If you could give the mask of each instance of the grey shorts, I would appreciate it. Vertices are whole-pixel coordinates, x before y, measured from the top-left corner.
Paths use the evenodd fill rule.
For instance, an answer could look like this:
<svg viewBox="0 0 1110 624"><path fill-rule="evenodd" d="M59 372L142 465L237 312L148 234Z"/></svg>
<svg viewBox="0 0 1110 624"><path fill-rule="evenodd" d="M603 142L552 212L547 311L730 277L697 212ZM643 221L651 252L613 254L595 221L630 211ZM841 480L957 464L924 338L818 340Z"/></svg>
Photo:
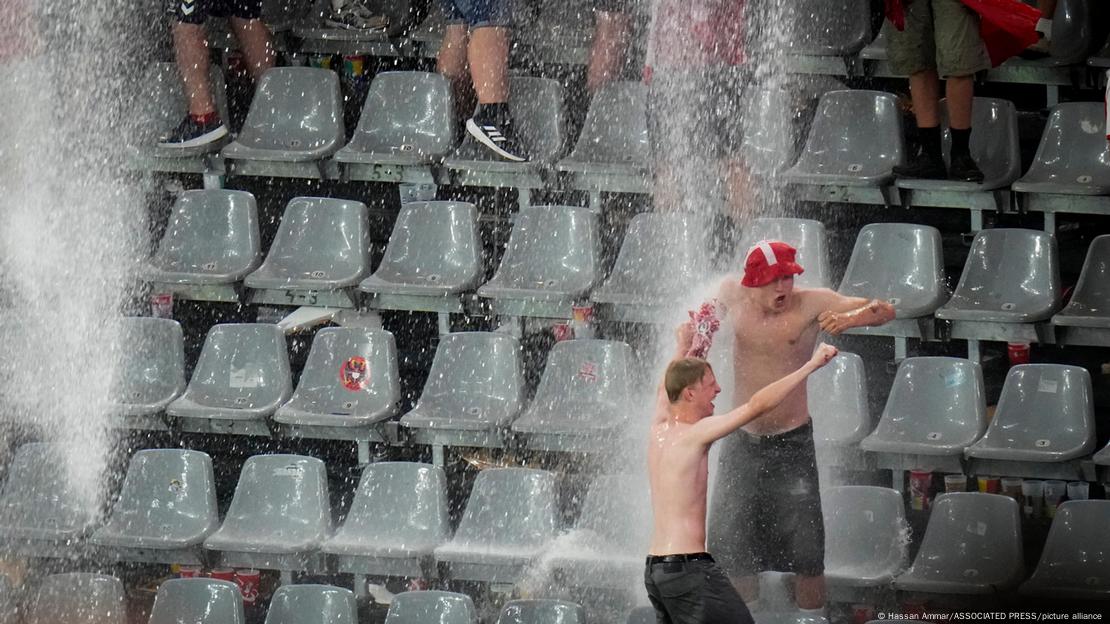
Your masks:
<svg viewBox="0 0 1110 624"><path fill-rule="evenodd" d="M896 72L908 75L924 71L936 69L941 78L969 76L991 68L989 55L979 33L980 21L978 16L958 0L914 0L904 5L905 15L905 29L900 32L892 28L889 46L889 56L892 67Z"/></svg>
<svg viewBox="0 0 1110 624"><path fill-rule="evenodd" d="M708 543L720 564L730 577L751 576L763 571L793 572L805 576L818 576L824 573L824 530L817 470L811 422L783 434L768 436L754 436L740 430L722 440L715 489L709 510Z"/></svg>

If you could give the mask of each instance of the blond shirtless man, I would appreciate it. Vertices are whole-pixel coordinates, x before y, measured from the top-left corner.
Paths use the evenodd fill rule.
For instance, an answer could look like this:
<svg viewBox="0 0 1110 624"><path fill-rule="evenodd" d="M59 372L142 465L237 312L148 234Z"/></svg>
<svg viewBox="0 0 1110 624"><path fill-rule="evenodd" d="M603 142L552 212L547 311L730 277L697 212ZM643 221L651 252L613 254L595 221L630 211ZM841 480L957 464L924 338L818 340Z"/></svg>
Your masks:
<svg viewBox="0 0 1110 624"><path fill-rule="evenodd" d="M824 565L824 532L812 431L805 384L798 384L765 416L748 424L722 443L717 484L710 510L709 543L744 600L758 610L758 573L762 571L794 572L794 597L799 609L823 611L825 600ZM747 402L761 388L809 360L820 330L836 335L849 328L890 322L896 314L888 302L843 296L827 288L794 289L793 279L804 270L795 262L796 250L781 241L762 241L752 248L747 257L742 281L728 280L720 288L719 299L727 314L734 336L734 400L738 405Z"/></svg>
<svg viewBox="0 0 1110 624"><path fill-rule="evenodd" d="M683 356L690 352L694 329L689 323L679 329L679 351L667 369L658 397L649 437L648 462L654 525L652 540L645 568L645 584L660 624L749 624L753 621L746 606L723 572L705 550L708 467L708 451L713 442L771 412L815 371L826 364L837 352L833 346L823 345L800 367L756 392L742 405L723 415L715 416L713 400L721 390L708 363L703 359Z"/></svg>

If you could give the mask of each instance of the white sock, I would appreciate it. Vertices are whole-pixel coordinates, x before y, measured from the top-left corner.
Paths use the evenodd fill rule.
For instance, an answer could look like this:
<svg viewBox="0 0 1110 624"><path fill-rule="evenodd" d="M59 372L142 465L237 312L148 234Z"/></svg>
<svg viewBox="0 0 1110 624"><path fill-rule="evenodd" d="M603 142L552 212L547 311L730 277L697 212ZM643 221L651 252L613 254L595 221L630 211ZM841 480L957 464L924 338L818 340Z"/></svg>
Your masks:
<svg viewBox="0 0 1110 624"><path fill-rule="evenodd" d="M1035 30L1043 35L1044 39L1049 39L1051 36L1053 20L1050 18L1040 18L1037 23Z"/></svg>

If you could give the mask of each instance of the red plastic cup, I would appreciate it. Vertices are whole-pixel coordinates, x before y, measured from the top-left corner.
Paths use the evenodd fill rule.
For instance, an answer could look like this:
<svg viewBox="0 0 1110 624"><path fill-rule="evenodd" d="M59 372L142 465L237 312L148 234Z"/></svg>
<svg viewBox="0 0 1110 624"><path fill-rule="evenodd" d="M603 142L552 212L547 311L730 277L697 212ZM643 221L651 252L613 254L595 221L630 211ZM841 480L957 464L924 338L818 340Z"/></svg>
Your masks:
<svg viewBox="0 0 1110 624"><path fill-rule="evenodd" d="M151 295L150 299L151 315L156 318L162 318L173 319L173 308L174 301L172 293L160 293Z"/></svg>
<svg viewBox="0 0 1110 624"><path fill-rule="evenodd" d="M872 605L862 604L854 604L852 607L852 620L853 624L864 624L875 619L876 613L875 609Z"/></svg>
<svg viewBox="0 0 1110 624"><path fill-rule="evenodd" d="M255 569L241 569L234 572L234 581L239 587L242 595L244 606L250 606L256 604L259 597L260 575L260 571Z"/></svg>
<svg viewBox="0 0 1110 624"><path fill-rule="evenodd" d="M997 494L1001 493L1001 481L1000 477L992 476L980 476L978 479L978 488L980 492Z"/></svg>
<svg viewBox="0 0 1110 624"><path fill-rule="evenodd" d="M203 572L201 566L180 566L179 573L179 578L197 578L203 576Z"/></svg>
<svg viewBox="0 0 1110 624"><path fill-rule="evenodd" d="M932 472L925 470L914 470L910 472L909 485L911 508L918 511L928 509L932 486Z"/></svg>
<svg viewBox="0 0 1110 624"><path fill-rule="evenodd" d="M1027 364L1030 362L1030 343L1008 343L1008 356L1010 365L1013 366Z"/></svg>
<svg viewBox="0 0 1110 624"><path fill-rule="evenodd" d="M573 327L568 323L558 323L553 326L553 333L557 342L573 339L575 337Z"/></svg>
<svg viewBox="0 0 1110 624"><path fill-rule="evenodd" d="M235 572L232 568L219 568L210 570L209 577L213 579L226 581L230 582L234 582Z"/></svg>

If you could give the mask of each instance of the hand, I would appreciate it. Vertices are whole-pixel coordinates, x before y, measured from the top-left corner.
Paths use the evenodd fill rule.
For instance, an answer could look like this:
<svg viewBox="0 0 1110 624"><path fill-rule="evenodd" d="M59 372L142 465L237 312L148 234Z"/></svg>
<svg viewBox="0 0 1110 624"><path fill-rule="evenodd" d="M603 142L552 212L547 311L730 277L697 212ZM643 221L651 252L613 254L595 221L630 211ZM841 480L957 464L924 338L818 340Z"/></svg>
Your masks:
<svg viewBox="0 0 1110 624"><path fill-rule="evenodd" d="M831 335L838 335L843 331L851 327L846 314L832 312L831 310L827 310L819 315L817 320L821 329Z"/></svg>
<svg viewBox="0 0 1110 624"><path fill-rule="evenodd" d="M687 354L691 349L694 337L697 331L692 321L688 321L679 325L676 329L675 335L677 342L677 351L681 354Z"/></svg>
<svg viewBox="0 0 1110 624"><path fill-rule="evenodd" d="M814 352L811 358L810 363L814 365L815 369L823 367L838 354L838 349L835 347L826 343L821 343Z"/></svg>

